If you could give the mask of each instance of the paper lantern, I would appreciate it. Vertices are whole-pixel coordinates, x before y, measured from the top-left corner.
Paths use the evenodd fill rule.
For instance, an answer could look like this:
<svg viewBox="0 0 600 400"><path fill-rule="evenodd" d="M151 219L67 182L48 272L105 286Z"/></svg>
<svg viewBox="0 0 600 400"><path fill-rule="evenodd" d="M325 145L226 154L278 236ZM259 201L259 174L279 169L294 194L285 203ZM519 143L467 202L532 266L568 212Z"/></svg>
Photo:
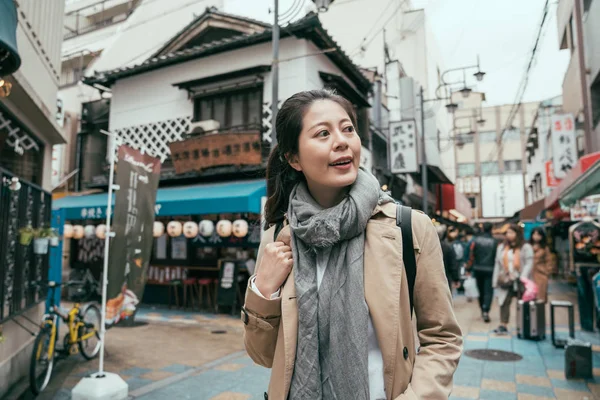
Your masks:
<svg viewBox="0 0 600 400"><path fill-rule="evenodd" d="M83 226L79 225L74 225L73 228L73 238L76 239L82 239L84 236L84 230Z"/></svg>
<svg viewBox="0 0 600 400"><path fill-rule="evenodd" d="M213 222L209 220L202 220L199 224L199 233L204 237L211 237L214 231L215 227Z"/></svg>
<svg viewBox="0 0 600 400"><path fill-rule="evenodd" d="M246 236L248 232L248 222L244 220L240 219L233 221L232 229L233 235L236 237L241 238Z"/></svg>
<svg viewBox="0 0 600 400"><path fill-rule="evenodd" d="M219 220L216 226L216 230L219 236L224 237L228 237L231 235L232 231L232 222L228 220Z"/></svg>
<svg viewBox="0 0 600 400"><path fill-rule="evenodd" d="M167 226L167 233L172 237L177 237L181 236L182 232L182 226L181 222L177 221L170 221Z"/></svg>
<svg viewBox="0 0 600 400"><path fill-rule="evenodd" d="M97 238L103 240L106 238L106 226L105 224L101 224L96 227L95 232Z"/></svg>
<svg viewBox="0 0 600 400"><path fill-rule="evenodd" d="M156 238L161 236L164 234L165 228L163 223L159 221L155 221L153 225L153 236Z"/></svg>
<svg viewBox="0 0 600 400"><path fill-rule="evenodd" d="M86 225L84 229L84 236L87 238L92 238L95 234L96 229L95 226L91 225Z"/></svg>
<svg viewBox="0 0 600 400"><path fill-rule="evenodd" d="M72 238L74 233L73 229L73 225L69 224L65 224L63 228L63 236L65 239L69 239Z"/></svg>
<svg viewBox="0 0 600 400"><path fill-rule="evenodd" d="M183 233L186 238L195 238L198 234L199 228L197 223L190 221L188 221L184 223L183 228Z"/></svg>

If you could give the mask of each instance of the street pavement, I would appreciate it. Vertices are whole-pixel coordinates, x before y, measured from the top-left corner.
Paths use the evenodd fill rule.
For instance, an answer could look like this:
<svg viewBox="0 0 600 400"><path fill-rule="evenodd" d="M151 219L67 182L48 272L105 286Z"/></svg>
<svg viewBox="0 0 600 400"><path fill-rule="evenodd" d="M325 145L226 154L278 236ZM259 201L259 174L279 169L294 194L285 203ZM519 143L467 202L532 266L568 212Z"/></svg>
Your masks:
<svg viewBox="0 0 600 400"><path fill-rule="evenodd" d="M241 322L237 316L221 315L160 309L144 308L138 314L139 325L135 327L110 329L107 335L106 371L118 373L129 385L130 398L144 400L177 399L229 400L263 399L268 383L270 371L253 363L243 349ZM564 350L554 348L551 344L548 313L547 339L539 342L521 340L516 337L513 306L511 335L499 336L492 332L497 325L499 313L497 305L493 305L490 325L481 321L476 301L469 302L462 296L456 296L455 309L465 337L465 350L478 349L495 349L515 352L524 358L518 362L480 361L464 355L455 374L452 400L473 399L531 400L552 399L567 400L600 399L600 334L577 331L575 336L593 343L594 380L566 380L564 373ZM58 363L50 386L38 399L70 400L70 391L81 378L97 370L97 361L86 362L77 356ZM550 299L576 301L575 288L565 283L553 282L550 286ZM557 312L557 332L563 336L567 333L566 312ZM33 398L29 393L21 399Z"/></svg>

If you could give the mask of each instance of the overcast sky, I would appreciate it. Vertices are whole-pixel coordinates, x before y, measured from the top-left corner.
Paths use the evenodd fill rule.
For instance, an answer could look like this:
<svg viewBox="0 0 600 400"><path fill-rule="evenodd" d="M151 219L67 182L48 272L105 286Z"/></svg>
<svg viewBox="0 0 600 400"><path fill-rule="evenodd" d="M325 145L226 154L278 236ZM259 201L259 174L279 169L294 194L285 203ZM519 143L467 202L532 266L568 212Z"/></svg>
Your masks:
<svg viewBox="0 0 600 400"><path fill-rule="evenodd" d="M487 105L506 104L514 103L534 42L541 18L545 0L413 0L413 8L424 8L446 68L450 68L473 64L475 55L479 53L483 70L487 73L484 81L475 88L486 93ZM560 51L558 47L558 35L556 23L557 0L551 0L550 9L530 79L523 101L539 101L562 94L562 82L569 60L569 50ZM273 4L273 0L225 0L225 11L244 15L271 22L273 17L267 12ZM294 0L280 0L280 12L289 8ZM367 6L370 0L336 0L336 3L363 1Z"/></svg>

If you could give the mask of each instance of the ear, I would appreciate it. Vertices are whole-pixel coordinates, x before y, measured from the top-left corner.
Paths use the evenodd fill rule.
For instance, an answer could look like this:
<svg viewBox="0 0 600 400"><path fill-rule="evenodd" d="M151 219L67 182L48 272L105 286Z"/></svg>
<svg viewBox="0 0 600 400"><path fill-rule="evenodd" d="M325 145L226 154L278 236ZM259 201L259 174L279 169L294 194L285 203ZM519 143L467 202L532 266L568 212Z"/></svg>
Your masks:
<svg viewBox="0 0 600 400"><path fill-rule="evenodd" d="M286 155L286 159L290 166L297 171L300 172L302 171L302 168L300 164L298 159L298 155Z"/></svg>

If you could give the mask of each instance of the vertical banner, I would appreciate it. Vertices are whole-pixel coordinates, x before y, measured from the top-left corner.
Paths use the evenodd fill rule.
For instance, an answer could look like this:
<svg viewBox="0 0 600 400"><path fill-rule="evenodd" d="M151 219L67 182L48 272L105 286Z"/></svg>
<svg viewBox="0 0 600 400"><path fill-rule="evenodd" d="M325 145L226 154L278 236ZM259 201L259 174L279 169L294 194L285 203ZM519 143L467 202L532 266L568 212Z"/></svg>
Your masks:
<svg viewBox="0 0 600 400"><path fill-rule="evenodd" d="M119 149L116 170L116 184L120 186L115 196L112 229L115 235L111 240L109 257L106 320L107 325L114 324L124 319L133 319L137 306L143 294L148 266L150 259L153 240L153 226L155 214L155 205L160 173L160 160L151 156L144 154L123 144Z"/></svg>
<svg viewBox="0 0 600 400"><path fill-rule="evenodd" d="M546 187L551 188L558 186L561 180L556 178L554 174L554 169L553 162L554 161L550 160L545 162Z"/></svg>
<svg viewBox="0 0 600 400"><path fill-rule="evenodd" d="M404 173L418 172L417 151L417 147L416 143L417 139L415 122L412 119L407 121L391 122L389 128L389 151L390 169L393 174Z"/></svg>
<svg viewBox="0 0 600 400"><path fill-rule="evenodd" d="M554 173L554 177L559 180L564 178L569 170L576 164L578 160L576 139L575 130L575 123L573 114L557 114L552 115L551 126L551 133Z"/></svg>

